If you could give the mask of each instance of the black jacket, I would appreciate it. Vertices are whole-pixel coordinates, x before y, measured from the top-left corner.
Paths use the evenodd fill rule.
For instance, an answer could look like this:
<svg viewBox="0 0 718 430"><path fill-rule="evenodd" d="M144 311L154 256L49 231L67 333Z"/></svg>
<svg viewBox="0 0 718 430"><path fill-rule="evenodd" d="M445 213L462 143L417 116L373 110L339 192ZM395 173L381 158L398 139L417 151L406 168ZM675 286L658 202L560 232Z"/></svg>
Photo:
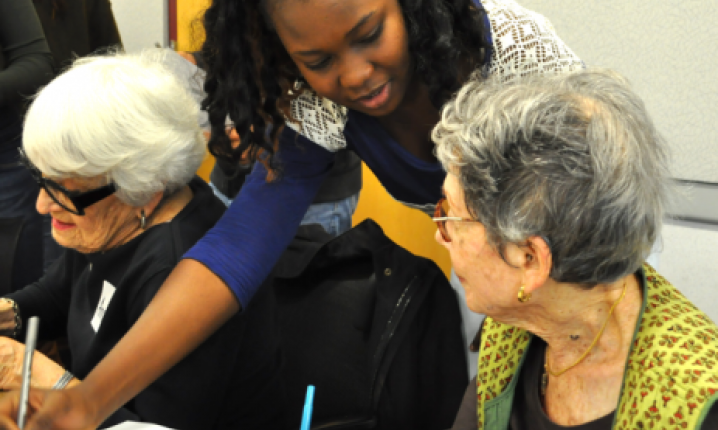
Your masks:
<svg viewBox="0 0 718 430"><path fill-rule="evenodd" d="M313 425L341 420L363 422L367 425L346 428L411 429L444 429L451 426L468 380L461 328L461 320L455 292L442 272L432 261L413 255L387 238L375 222L368 220L333 240L318 226L303 226L275 268L274 279L286 363L284 377L290 400L289 417L297 417L297 427L307 384L316 385Z"/></svg>

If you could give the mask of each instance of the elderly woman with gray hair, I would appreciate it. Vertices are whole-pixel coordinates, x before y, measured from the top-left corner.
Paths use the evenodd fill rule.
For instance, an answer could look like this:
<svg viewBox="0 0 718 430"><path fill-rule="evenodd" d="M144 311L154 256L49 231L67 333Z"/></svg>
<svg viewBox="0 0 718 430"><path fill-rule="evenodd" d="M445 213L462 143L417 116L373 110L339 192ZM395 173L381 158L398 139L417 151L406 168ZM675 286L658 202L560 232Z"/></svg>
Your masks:
<svg viewBox="0 0 718 430"><path fill-rule="evenodd" d="M9 336L22 339L26 318L40 316L40 338L51 339L67 334L72 363L67 371L36 351L32 383L35 388L62 389L85 377L132 327L184 253L223 215L224 206L195 172L205 156L205 141L197 122L198 108L177 79L161 65L161 52L135 56L123 55L82 59L40 92L26 116L22 158L42 189L37 202L38 211L52 216L53 236L66 251L42 279L6 297L0 302L0 328ZM272 298L263 291L245 312L232 318L223 327L103 423L102 428L126 420L151 422L177 429L282 428L282 391L276 374L279 365L278 344L273 329ZM0 342L0 389L18 388L24 345L4 337ZM164 347L159 343L147 356ZM191 331L194 323L187 320L187 331ZM34 391L35 401L43 391ZM196 306L206 306L199 298Z"/></svg>
<svg viewBox="0 0 718 430"><path fill-rule="evenodd" d="M465 290L470 309L488 316L479 335L479 375L470 385L455 424L454 429L571 429L718 428L718 331L714 323L644 261L660 231L668 194L666 149L642 103L622 78L613 72L588 70L567 75L520 80L513 85L471 80L443 110L441 121L433 131L439 158L448 173L444 185L445 198L436 206L437 240L448 249L455 270Z"/></svg>

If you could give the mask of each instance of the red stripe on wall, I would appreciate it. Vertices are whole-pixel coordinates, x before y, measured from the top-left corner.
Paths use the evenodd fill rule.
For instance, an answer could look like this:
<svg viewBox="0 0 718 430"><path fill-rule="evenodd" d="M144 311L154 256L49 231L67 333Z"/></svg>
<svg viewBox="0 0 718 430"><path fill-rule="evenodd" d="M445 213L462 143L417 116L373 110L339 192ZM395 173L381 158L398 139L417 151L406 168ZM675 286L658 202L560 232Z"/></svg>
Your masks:
<svg viewBox="0 0 718 430"><path fill-rule="evenodd" d="M177 0L167 0L168 2L169 38L170 42L170 46L176 49L177 37Z"/></svg>

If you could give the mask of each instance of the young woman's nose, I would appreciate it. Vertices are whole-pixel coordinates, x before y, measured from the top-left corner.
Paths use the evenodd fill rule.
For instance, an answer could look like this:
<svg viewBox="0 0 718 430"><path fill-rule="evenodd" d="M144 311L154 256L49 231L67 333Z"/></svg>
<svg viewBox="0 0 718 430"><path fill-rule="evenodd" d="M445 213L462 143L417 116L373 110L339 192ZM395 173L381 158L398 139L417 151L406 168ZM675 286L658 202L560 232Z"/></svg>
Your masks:
<svg viewBox="0 0 718 430"><path fill-rule="evenodd" d="M346 56L341 64L340 75L340 83L342 87L357 91L356 96L362 96L366 92L372 91L375 88L368 88L367 84L374 70L372 63L367 60L364 56L359 53L354 53Z"/></svg>

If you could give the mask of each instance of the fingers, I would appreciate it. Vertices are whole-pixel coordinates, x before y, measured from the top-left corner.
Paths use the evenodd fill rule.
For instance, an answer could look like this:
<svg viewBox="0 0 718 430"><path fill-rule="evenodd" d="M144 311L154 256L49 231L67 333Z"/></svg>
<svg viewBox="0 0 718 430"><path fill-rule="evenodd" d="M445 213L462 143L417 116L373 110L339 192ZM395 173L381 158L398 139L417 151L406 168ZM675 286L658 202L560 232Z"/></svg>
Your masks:
<svg viewBox="0 0 718 430"><path fill-rule="evenodd" d="M88 409L81 394L75 389L67 389L63 390L32 390L30 398L30 409L34 412L28 421L27 430L83 430L97 428L92 422L93 414Z"/></svg>
<svg viewBox="0 0 718 430"><path fill-rule="evenodd" d="M43 390L31 390L29 401L29 409L35 412L29 419L26 428L28 430L46 430L68 428L66 427L54 426L54 421L61 421L61 418L68 413L71 408L71 401L67 399L62 390L57 390L53 392L47 392Z"/></svg>
<svg viewBox="0 0 718 430"><path fill-rule="evenodd" d="M236 130L237 129L232 128L231 129L227 129L227 134L230 140L231 146L235 149L239 146L240 142L240 138ZM203 133L206 139L209 140L211 136L211 132L206 130Z"/></svg>
<svg viewBox="0 0 718 430"><path fill-rule="evenodd" d="M230 139L231 144L233 149L235 149L239 146L240 142L240 138L235 128L233 128L228 132L228 136Z"/></svg>
<svg viewBox="0 0 718 430"><path fill-rule="evenodd" d="M6 333L7 335L11 335L15 330L15 312L13 308L13 302L8 299L0 299L0 332Z"/></svg>
<svg viewBox="0 0 718 430"><path fill-rule="evenodd" d="M68 390L43 390L31 389L29 394L26 430L82 430L96 428L87 421L88 415L82 413L83 409L77 408L72 396L67 394ZM19 430L16 423L19 406L19 390L0 394L0 430Z"/></svg>
<svg viewBox="0 0 718 430"><path fill-rule="evenodd" d="M19 391L14 391L5 393L0 396L0 430L19 430L17 424L17 418L20 401L20 395ZM36 413L44 404L46 392L41 390L31 390L29 394L28 401L27 422L26 429L49 429L53 428L48 420L41 422L39 427L32 422L37 422Z"/></svg>
<svg viewBox="0 0 718 430"><path fill-rule="evenodd" d="M16 420L19 402L19 391L13 391L11 392L3 393L0 397L0 430L19 430L16 423Z"/></svg>
<svg viewBox="0 0 718 430"><path fill-rule="evenodd" d="M26 430L44 430L70 428L66 427L55 426L54 422L59 420L70 408L68 404L64 401L63 390L57 390L52 392L41 390L31 390L28 409L34 412L27 422Z"/></svg>
<svg viewBox="0 0 718 430"><path fill-rule="evenodd" d="M12 419L8 417L4 416L0 416L0 430L19 430L15 421Z"/></svg>

